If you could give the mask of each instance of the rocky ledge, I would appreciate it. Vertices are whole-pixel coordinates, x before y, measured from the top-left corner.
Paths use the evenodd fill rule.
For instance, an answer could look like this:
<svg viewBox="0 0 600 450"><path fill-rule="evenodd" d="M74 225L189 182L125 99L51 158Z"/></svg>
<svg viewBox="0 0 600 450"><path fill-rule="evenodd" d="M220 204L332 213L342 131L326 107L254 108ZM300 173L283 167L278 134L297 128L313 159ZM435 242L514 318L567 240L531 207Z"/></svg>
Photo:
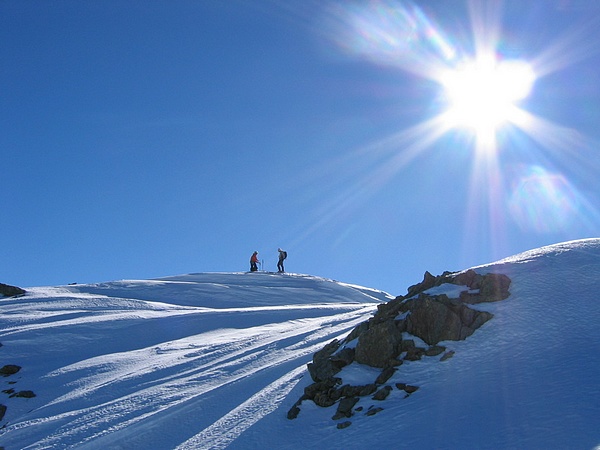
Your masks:
<svg viewBox="0 0 600 450"><path fill-rule="evenodd" d="M506 275L490 273L482 275L472 270L457 273L445 272L437 277L426 272L422 282L410 287L406 296L400 296L387 303L378 305L378 310L373 317L359 325L342 341L334 340L313 355L312 362L308 364L308 371L314 383L305 388L304 393L288 412L288 419L295 419L300 412L302 401L313 401L317 406L328 407L338 404L338 408L332 419L350 418L355 412L361 411L363 407L354 408L360 397L372 396L373 400L383 401L393 389L387 382L397 371L404 361L417 361L424 357L438 357L441 362L453 356L454 352L438 344L442 341L463 341L494 316L490 313L470 308L470 304L501 301L509 297L509 288L511 281ZM342 385L342 379L336 376L343 368L355 362L382 369L378 377L370 383L358 386ZM426 292L445 284L457 286L458 296L450 298L447 294L434 294ZM418 387L396 382L396 388L405 392L405 398L416 391ZM384 408L371 406L364 414L373 415ZM338 423L338 428L346 428L351 422Z"/></svg>
<svg viewBox="0 0 600 450"><path fill-rule="evenodd" d="M0 284L0 296L9 297L13 297L22 295L26 293L26 291L18 287L13 286L1 283Z"/></svg>

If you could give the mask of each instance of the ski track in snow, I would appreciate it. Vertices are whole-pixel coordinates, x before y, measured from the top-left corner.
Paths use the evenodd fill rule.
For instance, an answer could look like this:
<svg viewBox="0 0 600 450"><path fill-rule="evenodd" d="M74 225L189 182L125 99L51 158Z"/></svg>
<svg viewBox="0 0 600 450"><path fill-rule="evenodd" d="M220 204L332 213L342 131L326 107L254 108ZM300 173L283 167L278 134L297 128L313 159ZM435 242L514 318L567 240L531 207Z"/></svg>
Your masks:
<svg viewBox="0 0 600 450"><path fill-rule="evenodd" d="M377 303L390 299L389 294L349 285L325 283L335 299L346 294L348 303L263 305L254 307L238 304L216 309L210 301L191 306L187 289L198 287L191 281L117 282L114 292L122 295L129 289L128 297L111 297L111 285L34 289L31 296L9 301L5 305L0 338L8 349L13 341L34 339L44 333L57 336L57 331L76 334L100 327L114 327L115 339L125 341L104 348L101 343L92 343L88 350L78 348L81 343L76 336L73 343L63 341L67 352L73 349L72 362L40 374L35 391L40 394L36 408L13 421L0 433L0 443L25 449L66 448L223 448L263 416L274 410L303 374L312 354L334 338L340 338L371 315ZM188 332L166 331L158 337L146 336L128 343L127 331L134 325L159 323L162 330L179 326L178 317L195 323ZM149 286L171 287L169 295L173 299L181 292L184 301L174 304L133 298L141 284L144 298ZM304 291L303 282L324 282L317 280L282 277L288 286L278 286L283 294L296 295ZM223 289L225 285L220 283L203 284L202 289ZM261 284L252 286L252 297L261 294ZM163 430L176 426L179 432L173 437ZM28 366L25 360L23 364L25 374Z"/></svg>
<svg viewBox="0 0 600 450"><path fill-rule="evenodd" d="M195 436L177 447L176 450L217 450L225 448L243 432L266 415L274 411L281 402L295 386L306 369L304 365L302 365L272 383L266 387Z"/></svg>

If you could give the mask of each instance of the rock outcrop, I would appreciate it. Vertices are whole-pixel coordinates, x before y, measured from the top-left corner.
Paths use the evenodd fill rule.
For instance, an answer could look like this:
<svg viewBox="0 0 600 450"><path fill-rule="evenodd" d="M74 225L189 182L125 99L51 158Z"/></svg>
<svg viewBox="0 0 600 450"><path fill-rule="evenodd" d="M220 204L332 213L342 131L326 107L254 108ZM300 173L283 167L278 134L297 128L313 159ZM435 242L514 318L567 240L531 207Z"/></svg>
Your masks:
<svg viewBox="0 0 600 450"><path fill-rule="evenodd" d="M404 320L405 324L401 326L409 333L420 338L428 344L432 345L444 340L464 340L483 324L492 318L492 314L487 312L474 310L461 303L453 301L445 295L431 296L424 294L419 294L418 298L405 302L402 309L410 313Z"/></svg>
<svg viewBox="0 0 600 450"><path fill-rule="evenodd" d="M0 283L0 295L4 296L5 297L13 297L22 295L26 293L26 291L18 287Z"/></svg>
<svg viewBox="0 0 600 450"><path fill-rule="evenodd" d="M387 303L378 305L376 314L369 320L360 324L342 341L334 340L313 355L313 361L308 364L308 370L314 383L305 388L304 394L288 412L288 418L293 419L299 414L301 402L309 400L322 407L328 407L338 403L338 409L332 419L350 418L359 408L352 410L361 397L371 396L373 400L384 401L394 389L385 383L398 372L398 367L405 361L417 361L425 357L435 357L444 362L456 353L442 345L437 345L442 341L463 341L494 316L490 312L472 309L471 304L504 300L509 296L510 279L506 275L490 273L483 275L471 270L458 273L445 272L438 277L426 272L423 281L410 287L406 296L400 296ZM381 373L372 383L356 386L343 384L342 378L337 376L343 368L354 362L382 369ZM425 291L446 284L464 287L458 296L450 297L446 294L432 294ZM419 387L396 382L397 389L405 391L405 398L416 391ZM427 345L421 347L414 342L416 337ZM370 408L366 415L372 415L375 409ZM378 407L377 412L383 409Z"/></svg>

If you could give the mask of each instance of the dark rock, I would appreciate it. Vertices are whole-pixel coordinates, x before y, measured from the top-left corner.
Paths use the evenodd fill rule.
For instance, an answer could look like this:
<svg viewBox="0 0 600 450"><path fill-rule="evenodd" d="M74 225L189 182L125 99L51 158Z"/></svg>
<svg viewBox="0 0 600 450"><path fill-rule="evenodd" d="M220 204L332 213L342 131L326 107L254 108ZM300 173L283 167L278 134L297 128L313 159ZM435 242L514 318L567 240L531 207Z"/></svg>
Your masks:
<svg viewBox="0 0 600 450"><path fill-rule="evenodd" d="M339 400L343 395L342 394L342 390L340 389L330 389L327 393L330 399L334 400L335 401Z"/></svg>
<svg viewBox="0 0 600 450"><path fill-rule="evenodd" d="M11 389L3 390L2 389L2 393L7 394L12 394L16 391L12 388Z"/></svg>
<svg viewBox="0 0 600 450"><path fill-rule="evenodd" d="M486 302L491 302L504 300L510 296L509 289L511 282L510 278L503 274L498 274L490 273L483 276L480 289L480 295L484 298Z"/></svg>
<svg viewBox="0 0 600 450"><path fill-rule="evenodd" d="M435 287L438 280L438 278L434 276L426 270L423 281L415 285L409 287L406 297L409 298L421 293L428 289Z"/></svg>
<svg viewBox="0 0 600 450"><path fill-rule="evenodd" d="M402 334L397 328L393 320L387 320L381 323L372 324L368 330L360 335L356 348L355 359L357 362L375 367L384 368L393 365L392 361L399 355L400 351L399 347L402 340Z"/></svg>
<svg viewBox="0 0 600 450"><path fill-rule="evenodd" d="M37 396L32 392L34 391L26 390L24 391L20 391L14 394L10 395L10 398L14 397L23 398L33 398Z"/></svg>
<svg viewBox="0 0 600 450"><path fill-rule="evenodd" d="M400 350L402 352L411 350L415 348L416 346L414 340L410 339L405 339L401 341Z"/></svg>
<svg viewBox="0 0 600 450"><path fill-rule="evenodd" d="M336 400L331 399L327 392L319 392L314 396L313 400L316 405L323 407L327 407L331 406L335 404Z"/></svg>
<svg viewBox="0 0 600 450"><path fill-rule="evenodd" d="M362 334L362 333L367 331L369 327L369 322L365 321L356 326L351 332L343 341L344 344L348 343L357 338Z"/></svg>
<svg viewBox="0 0 600 450"><path fill-rule="evenodd" d="M466 291L461 294L461 301L469 303L491 302L505 299L511 294L507 291L510 285L510 280L505 274L496 274L492 273L484 275L480 275L472 269L458 273L445 272L439 276L434 276L426 271L422 282L412 286L408 290L407 298L416 296L433 287L448 283L467 286L471 290L479 290L479 293L470 293ZM387 310L384 306L380 310Z"/></svg>
<svg viewBox="0 0 600 450"><path fill-rule="evenodd" d="M491 313L473 310L462 304L454 304L446 295L430 296L421 294L418 298L408 301L406 306L411 312L407 319L407 326L408 332L420 338L430 345L436 344L443 340L464 340L485 322L493 317Z"/></svg>
<svg viewBox="0 0 600 450"><path fill-rule="evenodd" d="M336 366L330 359L330 356L339 348L340 344L338 340L334 340L313 355L313 362L308 364L307 367L312 379L316 382L323 381L332 377L342 369Z"/></svg>
<svg viewBox="0 0 600 450"><path fill-rule="evenodd" d="M512 281L506 275L490 273L483 276L479 275L477 281L471 289L476 289L476 292L461 292L460 297L460 302L471 304L475 304L485 302L494 302L503 300L510 296L509 287Z"/></svg>
<svg viewBox="0 0 600 450"><path fill-rule="evenodd" d="M352 409L357 402L358 402L359 398L355 397L345 397L339 402L337 410L335 414L332 418L334 420L338 420L342 418L350 418L353 414Z"/></svg>
<svg viewBox="0 0 600 450"><path fill-rule="evenodd" d="M371 395L373 393L377 390L377 386L373 383L373 384L353 386L351 385L345 385L340 389L342 397L352 397L359 396L359 397Z"/></svg>
<svg viewBox="0 0 600 450"><path fill-rule="evenodd" d="M290 420L296 419L299 413L300 413L300 409L298 405L299 404L296 404L292 406L292 408L288 411L287 416L287 418Z"/></svg>
<svg viewBox="0 0 600 450"><path fill-rule="evenodd" d="M2 420L6 412L7 408L5 405L1 404L0 405L0 420Z"/></svg>
<svg viewBox="0 0 600 450"><path fill-rule="evenodd" d="M428 356L437 356L444 352L446 349L446 347L442 346L435 345L430 347L425 351L425 355Z"/></svg>
<svg viewBox="0 0 600 450"><path fill-rule="evenodd" d="M337 424L337 429L343 429L348 427L352 424L351 423L350 421L344 421L346 422L341 422Z"/></svg>
<svg viewBox="0 0 600 450"><path fill-rule="evenodd" d="M372 394L377 390L377 386L374 384L370 384L362 386L358 394L360 396L367 396Z"/></svg>
<svg viewBox="0 0 600 450"><path fill-rule="evenodd" d="M329 378L329 379L322 381L314 383L304 388L304 396L308 399L313 399L317 393L322 392L326 392L333 388L340 382L340 378Z"/></svg>
<svg viewBox="0 0 600 450"><path fill-rule="evenodd" d="M376 408L371 407L365 414L365 415L370 416L372 416L383 410L383 408L379 407L374 407Z"/></svg>
<svg viewBox="0 0 600 450"><path fill-rule="evenodd" d="M404 383L396 383L396 387L400 390L402 390L409 394L413 393L419 389L419 387L418 386L408 385Z"/></svg>
<svg viewBox="0 0 600 450"><path fill-rule="evenodd" d="M391 392L392 388L391 386L384 386L376 392L372 399L381 401L386 399L390 392Z"/></svg>
<svg viewBox="0 0 600 450"><path fill-rule="evenodd" d="M331 363L336 367L340 369L350 364L354 361L355 355L355 348L345 348L330 357Z"/></svg>
<svg viewBox="0 0 600 450"><path fill-rule="evenodd" d="M397 326L398 331L403 332L407 331L407 326L405 318L400 320L395 320L396 328Z"/></svg>
<svg viewBox="0 0 600 450"><path fill-rule="evenodd" d="M7 376L9 376L15 374L20 371L21 367L17 365L6 365L1 368L0 369L0 375Z"/></svg>
<svg viewBox="0 0 600 450"><path fill-rule="evenodd" d="M466 271L456 274L453 278L452 283L458 285L463 285L467 286L471 289L479 289L481 284L482 276L476 273L472 268Z"/></svg>
<svg viewBox="0 0 600 450"><path fill-rule="evenodd" d="M18 287L13 286L0 283L0 295L7 297L13 297L22 295L26 293L26 291Z"/></svg>
<svg viewBox="0 0 600 450"><path fill-rule="evenodd" d="M416 392L419 388L418 386L406 385L404 389L404 391L408 393L409 394Z"/></svg>
<svg viewBox="0 0 600 450"><path fill-rule="evenodd" d="M389 368L385 368L377 378L374 383L380 385L386 383L396 371L397 370L391 367L387 367Z"/></svg>
<svg viewBox="0 0 600 450"><path fill-rule="evenodd" d="M386 303L382 303L377 305L377 316L383 319L393 318L397 316L400 310L402 303L405 298L400 296Z"/></svg>
<svg viewBox="0 0 600 450"><path fill-rule="evenodd" d="M411 361L415 361L420 360L425 353L425 349L420 347L415 347L408 350L406 356L405 354L404 360Z"/></svg>
<svg viewBox="0 0 600 450"><path fill-rule="evenodd" d="M440 358L440 361L445 361L449 359L453 356L455 352L452 350L451 350L447 352Z"/></svg>

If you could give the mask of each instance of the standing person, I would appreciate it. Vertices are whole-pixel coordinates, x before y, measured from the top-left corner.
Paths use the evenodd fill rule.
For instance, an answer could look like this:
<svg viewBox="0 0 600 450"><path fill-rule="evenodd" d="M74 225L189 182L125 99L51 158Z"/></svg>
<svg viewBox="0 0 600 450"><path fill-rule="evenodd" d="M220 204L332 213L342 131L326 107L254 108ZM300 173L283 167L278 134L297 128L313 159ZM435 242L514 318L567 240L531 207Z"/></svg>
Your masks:
<svg viewBox="0 0 600 450"><path fill-rule="evenodd" d="M258 269L257 264L259 263L258 258L258 251L255 251L252 255L250 259L250 271L253 272L257 271Z"/></svg>
<svg viewBox="0 0 600 450"><path fill-rule="evenodd" d="M284 272L284 267L283 262L287 257L287 252L283 250L280 248L278 248L279 256L277 266L279 274Z"/></svg>

